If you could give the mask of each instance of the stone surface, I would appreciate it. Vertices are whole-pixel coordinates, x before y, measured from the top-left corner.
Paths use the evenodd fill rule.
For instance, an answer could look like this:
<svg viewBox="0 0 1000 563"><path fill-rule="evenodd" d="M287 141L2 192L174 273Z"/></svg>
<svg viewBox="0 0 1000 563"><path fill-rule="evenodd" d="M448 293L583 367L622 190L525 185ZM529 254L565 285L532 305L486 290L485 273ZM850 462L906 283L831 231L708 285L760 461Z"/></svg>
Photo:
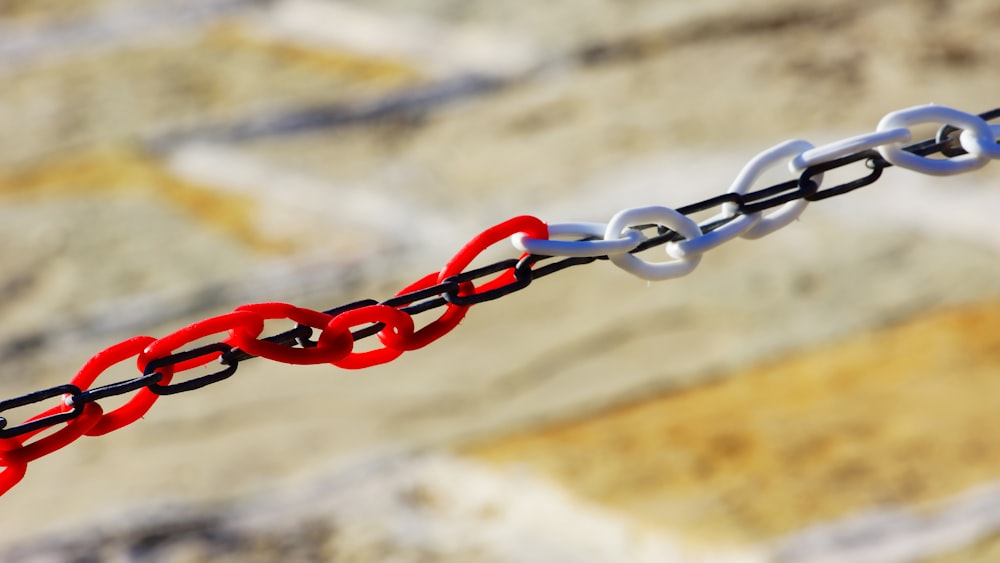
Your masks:
<svg viewBox="0 0 1000 563"><path fill-rule="evenodd" d="M996 302L936 312L876 332L863 331L845 340L778 360L700 387L622 406L602 414L470 447L471 455L495 462L524 464L597 500L710 543L748 543L787 534L807 524L841 518L862 506L883 507L922 505L935 502L997 477L1000 448L988 429L996 425L993 399L1000 365L1000 306Z"/></svg>
<svg viewBox="0 0 1000 563"><path fill-rule="evenodd" d="M738 563L760 561L758 552L708 549L686 545L684 541L641 526L600 507L583 502L544 481L516 472L499 472L472 462L439 455L384 456L355 462L351 468L330 471L320 483L278 496L260 496L249 502L197 512L167 503L131 515L130 521L109 521L85 532L66 536L53 543L22 546L9 551L12 561L31 561L135 558L145 560L190 561L344 561L569 562L626 560L641 562L680 562L698 559Z"/></svg>
<svg viewBox="0 0 1000 563"><path fill-rule="evenodd" d="M569 2L524 6L486 2L374 3L104 0L56 10L47 2L5 3L0 32L0 213L0 390L4 397L65 381L95 351L138 333L158 335L249 301L285 300L323 309L361 297L384 298L440 265L475 232L515 214L534 213L548 221L605 220L624 206L682 205L723 192L748 158L788 136L823 142L871 130L886 111L932 101L975 112L994 107L998 12L993 2L817 2L804 7L789 3ZM832 558L859 529L896 529L865 553L903 544L911 555L974 557L978 545L988 553L997 526L988 514L963 509L963 492L995 480L989 444L976 464L966 460L975 420L990 420L988 393L945 385L922 365L919 344L937 341L938 360L962 357L963 375L986 387L996 365L988 334L963 320L995 324L1000 233L989 211L1000 205L997 165L957 178L928 178L891 168L873 188L812 205L797 223L760 241L737 241L710 254L691 277L650 286L600 263L557 274L499 302L481 305L443 342L362 374L249 362L232 381L160 401L141 422L106 437L85 439L30 465L25 480L5 496L0 550L60 558L45 545L79 545L184 561L222 553L216 541L263 545L229 555L311 559L311 546L339 536L324 526L352 528L351 515L321 503L340 494L393 515L398 505L351 493L423 471L411 450L478 451L517 431L530 438L504 442L503 459L539 460L527 445L570 428L592 437L613 432L661 438L659 417L630 426L602 413L691 403L698 411L675 425L705 431L676 455L726 455L711 432L728 419L797 412L810 424L774 424L754 440L773 445L834 443L808 459L800 481L776 479L793 461L784 449L731 462L732 480L663 471L651 461L646 475L630 471L647 451L604 471L598 492L565 475L567 489L608 502L592 525L594 541L641 528L630 517L655 522L651 543L672 548L706 537L727 539L738 557ZM456 553L431 533L413 545L390 529L357 541L360 561L395 552L403 561L441 557L528 560L526 555L488 547L527 541L537 521L526 518L483 529ZM277 502L290 516L288 543L258 530L197 536L197 523L265 515ZM928 503L964 517L976 531L913 544L914 517ZM649 475L662 480L667 505L705 502L689 515L654 516L627 491ZM180 508L168 518L173 532L149 540L138 516L167 501ZM931 449L917 489L908 488L907 448L917 442ZM498 483L488 469L449 461L446 480ZM920 405L945 396L950 419L921 428ZM527 507L550 494L580 504L548 481L509 501ZM863 519L887 494L901 516L886 527ZM868 468L839 489L822 480L861 457ZM387 474L358 459L386 449L398 468ZM345 468L370 477L325 490L321 483ZM604 560L633 559L635 545L621 540ZM583 440L580 456L599 456L607 443ZM352 18L350 29L324 24L330 14ZM132 377L134 370L119 365L102 382ZM741 497L740 512L727 512L724 494ZM829 372L834 365L854 366L850 377ZM810 490L808 510L792 485ZM581 536L568 550L598 545ZM309 505L331 518L310 521ZM94 529L118 521L114 534ZM459 57L439 45L462 45ZM858 406L875 396L877 410Z"/></svg>

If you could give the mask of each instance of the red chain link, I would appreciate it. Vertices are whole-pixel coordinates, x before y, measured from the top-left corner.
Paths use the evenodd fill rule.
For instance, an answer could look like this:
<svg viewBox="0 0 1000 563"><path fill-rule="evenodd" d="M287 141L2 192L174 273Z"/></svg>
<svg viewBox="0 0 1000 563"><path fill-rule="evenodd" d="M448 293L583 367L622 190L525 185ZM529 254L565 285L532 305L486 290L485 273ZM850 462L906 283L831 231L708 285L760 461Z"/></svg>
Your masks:
<svg viewBox="0 0 1000 563"><path fill-rule="evenodd" d="M336 366L347 369L360 369L386 363L399 357L404 351L403 345L408 337L414 334L414 323L409 315L395 308L384 305L376 304L344 312L332 319L318 340L322 344L325 340L340 338L342 334L350 334L349 327L374 323L385 323L385 327L377 335L386 347L359 353L352 352L344 358L331 362Z"/></svg>
<svg viewBox="0 0 1000 563"><path fill-rule="evenodd" d="M112 346L100 352L87 361L70 383L83 390L90 389L95 380L112 366L137 356L157 339L149 336L136 336ZM104 414L98 422L85 433L89 436L98 436L106 434L127 425L141 417L148 409L156 397L148 397L153 393L138 393L127 402L114 410Z"/></svg>
<svg viewBox="0 0 1000 563"><path fill-rule="evenodd" d="M3 469L0 473L0 497L24 478L27 467L27 463L20 454L20 450L21 444L15 438L9 438L0 440L0 465Z"/></svg>
<svg viewBox="0 0 1000 563"><path fill-rule="evenodd" d="M200 339L216 334L239 330L260 334L264 326L264 317L252 311L235 311L233 312L202 320L176 331L149 344L139 356L137 364L140 372L145 372L146 367L152 360L170 355L177 350ZM176 372L189 370L206 364L218 358L222 353L218 353L181 362L164 369L163 376L159 384L167 384Z"/></svg>
<svg viewBox="0 0 1000 563"><path fill-rule="evenodd" d="M252 332L241 326L230 330L231 337L226 342L250 354L283 363L299 365L330 363L345 357L351 352L353 342L349 333L339 334L339 338L321 340L316 346L307 348L296 348L259 339L260 331ZM244 305L236 308L236 312L247 311L258 315L263 319L287 319L306 326L324 330L334 317L330 315L284 303L261 303Z"/></svg>
<svg viewBox="0 0 1000 563"><path fill-rule="evenodd" d="M15 438L0 440L0 463L4 468L0 475L0 496L18 483L24 476L29 462L62 448L77 440L98 422L103 412L102 407L96 403L89 403L84 406L81 415L65 423L64 427L46 436L28 444L24 443L44 430L40 429ZM67 405L63 404L51 408L33 417L29 421L38 419L70 409Z"/></svg>
<svg viewBox="0 0 1000 563"><path fill-rule="evenodd" d="M518 216L485 230L464 246L443 268L437 278L438 283L444 282L448 278L459 274L478 256L489 247L518 233L525 233L529 238L548 239L548 226L539 219L532 216ZM510 282L514 277L513 268L505 271L496 278L482 285L476 293L485 292Z"/></svg>
<svg viewBox="0 0 1000 563"><path fill-rule="evenodd" d="M98 403L87 403L84 407L81 415L65 423L64 427L46 436L28 444L23 443L39 432L30 433L18 438L23 444L18 448L18 456L26 463L62 448L73 442L82 436L99 421L103 413L103 409ZM33 418L41 418L68 409L67 405L60 405L41 413Z"/></svg>
<svg viewBox="0 0 1000 563"><path fill-rule="evenodd" d="M420 329L415 331L407 338L403 338L398 344L402 350L410 351L422 348L444 336L459 324L466 314L468 307L448 304L441 316ZM437 285L440 274L436 272L430 274L403 288L396 296L412 293ZM460 284L462 295L471 290L473 286L471 282Z"/></svg>
<svg viewBox="0 0 1000 563"><path fill-rule="evenodd" d="M548 226L539 219L531 216L518 216L487 229L468 242L454 257L450 259L439 273L429 274L401 290L396 296L418 291L442 283L450 277L457 275L487 248L514 234L525 233L531 238L548 239ZM421 348L440 338L455 328L465 316L468 306L448 303L441 317L403 339L399 345L405 350L413 350ZM509 282L514 275L511 269L477 289L486 291ZM470 281L460 284L459 296L475 295L476 289Z"/></svg>

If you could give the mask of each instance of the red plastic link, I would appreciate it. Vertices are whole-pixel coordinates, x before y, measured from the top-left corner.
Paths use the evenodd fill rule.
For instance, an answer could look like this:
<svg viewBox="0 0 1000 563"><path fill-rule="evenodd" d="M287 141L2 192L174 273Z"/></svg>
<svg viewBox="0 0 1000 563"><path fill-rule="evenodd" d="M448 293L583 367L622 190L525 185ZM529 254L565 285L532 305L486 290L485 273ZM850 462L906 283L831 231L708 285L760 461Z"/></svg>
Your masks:
<svg viewBox="0 0 1000 563"><path fill-rule="evenodd" d="M137 356L156 339L149 336L136 336L112 346L98 353L88 360L70 382L85 392L91 387L97 378L111 367L128 359ZM155 399L155 395L144 388L123 405L112 411L103 414L100 420L91 428L86 431L87 436L98 436L106 434L133 422L144 414ZM151 401L147 395L154 395Z"/></svg>
<svg viewBox="0 0 1000 563"><path fill-rule="evenodd" d="M0 441L0 467L4 467L0 474L0 497L23 479L25 475L27 467L27 461L24 460L20 450L20 443L13 439L4 439Z"/></svg>
<svg viewBox="0 0 1000 563"><path fill-rule="evenodd" d="M233 345L250 354L289 364L304 365L330 363L346 357L352 350L353 342L349 334L341 333L338 339L321 339L315 348L296 348L258 339L260 331L253 333L244 327L240 326L230 330L231 337L226 342ZM325 313L297 307L289 304L276 302L241 305L235 309L236 312L249 311L265 319L288 319L300 324L314 328L324 330L333 317Z"/></svg>
<svg viewBox="0 0 1000 563"><path fill-rule="evenodd" d="M256 334L263 332L264 317L249 311L238 311L202 320L176 331L153 342L140 354L138 361L139 371L144 372L147 364L152 360L170 355L180 348L197 340L214 334L225 333L237 329L243 329ZM170 373L165 373L161 385L167 384L174 373L199 367L217 359L221 353L192 359L172 366Z"/></svg>
<svg viewBox="0 0 1000 563"><path fill-rule="evenodd" d="M140 372L144 372L147 364L152 360L172 354L177 349L198 339L218 333L226 332L240 326L249 326L252 333L255 329L258 334L263 331L263 318L253 313L244 311L222 315L200 321L172 333L147 345L139 355L137 363ZM159 396L147 388L138 390L134 398L117 410L121 412L114 423L116 428L132 423L145 415ZM209 356L195 359L172 366L161 368L162 377L158 384L164 385L168 384L176 372L194 368L206 364L218 356Z"/></svg>
<svg viewBox="0 0 1000 563"><path fill-rule="evenodd" d="M26 463L53 452L70 444L84 435L100 421L104 409L97 403L87 403L79 416L67 422L65 426L53 433L28 444L23 444L18 450L17 457ZM47 412L37 415L34 419L53 414L53 411L63 410L69 407L63 406L51 409Z"/></svg>
<svg viewBox="0 0 1000 563"><path fill-rule="evenodd" d="M460 273L480 254L487 248L518 233L523 233L532 238L541 239L549 239L547 224L534 216L518 216L485 230L470 241L447 263L438 276L438 284L446 279ZM509 282L514 275L513 270L509 270L479 288L484 292Z"/></svg>
<svg viewBox="0 0 1000 563"><path fill-rule="evenodd" d="M21 436L0 441L0 464L5 468L0 474L0 495L18 483L24 476L29 462L63 448L81 437L100 420L103 410L101 406L95 403L87 403L78 417L66 422L64 427L25 446L23 442L44 430L42 429ZM36 420L69 409L67 405L58 405L29 419L28 421Z"/></svg>
<svg viewBox="0 0 1000 563"><path fill-rule="evenodd" d="M439 273L428 275L400 291L397 296L427 288L440 283L450 277L460 273L480 254L487 248L517 233L524 233L532 238L548 239L548 226L543 222L534 216L517 216L483 231L467 243L445 266ZM402 340L399 344L405 350L413 350L421 348L440 338L455 328L465 316L469 306L454 305L449 303L441 317ZM513 271L507 271L480 287L480 291L487 291L507 283L513 275ZM474 294L476 289L470 282L461 284L460 296Z"/></svg>
<svg viewBox="0 0 1000 563"><path fill-rule="evenodd" d="M469 307L447 304L441 316L415 332L407 338L398 343L399 348L406 351L411 351L424 347L445 335L456 327L464 317ZM437 285L439 274L434 272L407 286L395 295L399 296ZM461 284L462 289L461 294L466 294L466 290L472 290L472 283Z"/></svg>
<svg viewBox="0 0 1000 563"><path fill-rule="evenodd" d="M320 345L326 341L341 338L342 334L349 333L350 327L372 323L385 323L386 327L378 333L379 338L387 347L360 353L351 353L347 356L331 363L345 369L360 369L389 362L400 356L404 350L403 345L407 339L413 335L414 325L412 318L407 314L395 308L384 305L377 304L343 312L331 320L319 338Z"/></svg>

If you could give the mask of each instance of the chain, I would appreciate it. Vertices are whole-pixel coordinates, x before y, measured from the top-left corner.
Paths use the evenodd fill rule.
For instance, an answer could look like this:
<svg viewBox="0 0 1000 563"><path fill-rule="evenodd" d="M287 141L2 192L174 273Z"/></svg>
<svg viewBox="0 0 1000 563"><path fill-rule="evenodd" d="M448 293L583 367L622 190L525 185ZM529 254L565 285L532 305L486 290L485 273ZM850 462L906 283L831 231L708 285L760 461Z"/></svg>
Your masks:
<svg viewBox="0 0 1000 563"><path fill-rule="evenodd" d="M141 418L160 396L192 391L234 376L242 362L258 357L290 364L332 364L345 369L359 369L392 361L405 352L422 348L453 330L473 305L501 298L553 273L598 261L607 261L647 281L684 276L696 268L704 253L737 237L760 238L793 222L810 203L846 193L876 183L886 168L896 166L931 175L950 175L975 170L1000 157L1000 126L987 123L1000 117L1000 107L977 116L943 106L923 105L887 114L874 131L818 147L801 140L786 141L757 155L745 166L726 193L675 209L657 206L626 209L614 215L608 223L545 223L534 217L518 216L485 230L464 246L440 271L426 275L386 300L364 299L319 312L284 303L260 303L240 306L230 313L202 320L164 337L135 336L93 355L70 382L0 401L0 415L16 408L55 403L13 427L5 416L0 416L0 495L24 478L28 462L58 450L83 436L99 436L121 428ZM508 238L521 255L473 269L465 270L486 249ZM136 358L139 376L94 387L97 378L112 366ZM864 161L867 172L857 179L823 188L824 173ZM750 192L760 175L784 161L796 178ZM911 126L924 123L943 124L936 137L911 144ZM290 330L262 338L265 320L285 319L297 324ZM220 367L212 373L173 382L177 374L215 362ZM653 263L638 257L639 252L663 245L670 260ZM99 403L103 398L131 395L126 403L107 413ZM444 309L437 318L417 329L412 317L438 309ZM381 343L371 351L355 352L355 342L375 336ZM189 348L192 342L224 334L228 335L212 344ZM698 224L689 215L718 209L718 213Z"/></svg>

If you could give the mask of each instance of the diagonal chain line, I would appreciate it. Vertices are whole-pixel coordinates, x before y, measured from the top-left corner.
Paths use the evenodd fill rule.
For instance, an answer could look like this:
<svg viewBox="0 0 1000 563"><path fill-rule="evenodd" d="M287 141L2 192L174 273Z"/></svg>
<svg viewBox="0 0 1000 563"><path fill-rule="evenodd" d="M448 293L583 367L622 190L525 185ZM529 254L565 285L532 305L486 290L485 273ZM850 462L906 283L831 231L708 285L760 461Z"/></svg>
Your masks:
<svg viewBox="0 0 1000 563"><path fill-rule="evenodd" d="M784 182L746 194L724 194L678 208L678 212L687 215L713 208L727 202L739 204L739 213L746 214L770 209L796 199L819 195L800 189L798 180ZM400 309L412 315L427 312L445 305L449 302L442 295L454 294L458 285L454 282L447 282L385 300L380 303L391 306L408 303ZM812 167L803 172L802 177L808 179L818 174L866 159L873 169L879 171L892 165L876 153L868 150ZM606 255L586 258L566 258L532 272L534 280L571 267L608 259ZM508 259L463 273L461 281L472 281L517 265L518 259ZM952 143L951 139L942 140L928 139L908 146L904 150L923 156L942 152ZM303 324L264 339L279 344L304 343L315 346L314 342L302 334ZM683 239L681 235L671 229L649 238L630 252L635 253ZM234 347L222 356L222 362L231 365L257 357ZM331 315L377 303L370 298L323 311ZM856 189L853 181L825 190L821 199ZM355 341L374 335L381 329L378 323L354 333ZM184 359L182 354L174 354L157 360L157 366L166 366ZM727 219L714 222L702 228L703 232L708 233L731 221ZM11 437L5 418L0 417L0 438ZM1000 108L979 115L985 120L1000 117ZM652 223L635 227L642 231L660 227ZM967 154L963 148L951 151L952 156ZM530 255L539 260L553 257ZM127 386L123 386L122 394L132 390ZM764 200L752 205L755 200ZM102 394L101 398L112 395Z"/></svg>
<svg viewBox="0 0 1000 563"><path fill-rule="evenodd" d="M936 176L973 170L1000 156L1000 126L986 123L1000 117L1000 107L975 116L941 106L927 105L894 112L882 119L876 132L817 148L803 141L789 141L764 152L750 162L728 192L675 209L656 207L623 210L608 224L547 225L533 217L519 216L485 231L464 247L439 273L432 274L385 300L363 299L319 312L277 303L241 306L232 313L195 323L161 339L138 336L95 355L70 383L49 387L0 401L0 496L22 478L27 462L58 449L83 435L100 435L140 419L158 396L195 390L233 376L242 362L259 357L287 363L330 363L350 370L383 363L438 339L456 326L470 306L500 298L523 289L536 280L567 269L606 260L644 279L664 279L690 273L705 251L737 236L759 238L795 219L807 203L840 195L875 183L887 167L898 166ZM745 190L767 166L788 155L797 178L752 191ZM485 248L507 237L525 252L519 257L501 260L468 270L463 269ZM112 364L138 355L141 376L95 387L89 385ZM832 187L822 187L823 173L864 161L868 174ZM62 403L10 428L4 412L61 397ZM935 137L899 147L899 139L910 140L908 125L927 122L944 123ZM530 252L526 247L568 232L575 236L569 241L558 241L567 252ZM265 318L287 318L297 323L293 329L261 338ZM171 383L174 374L214 362L223 366L213 373ZM635 255L661 245L675 261L650 265ZM127 404L105 415L97 400L136 392ZM415 331L412 316L443 308L442 317ZM376 335L386 348L354 353L354 342ZM201 338L228 331L230 338L194 348L184 346ZM698 224L687 216L719 208L724 212ZM62 428L25 446L36 434L63 424ZM279 316L253 311L254 307L271 307ZM640 218L634 226L626 218L635 216ZM781 208L764 218L762 212ZM473 282L491 278L479 287Z"/></svg>

